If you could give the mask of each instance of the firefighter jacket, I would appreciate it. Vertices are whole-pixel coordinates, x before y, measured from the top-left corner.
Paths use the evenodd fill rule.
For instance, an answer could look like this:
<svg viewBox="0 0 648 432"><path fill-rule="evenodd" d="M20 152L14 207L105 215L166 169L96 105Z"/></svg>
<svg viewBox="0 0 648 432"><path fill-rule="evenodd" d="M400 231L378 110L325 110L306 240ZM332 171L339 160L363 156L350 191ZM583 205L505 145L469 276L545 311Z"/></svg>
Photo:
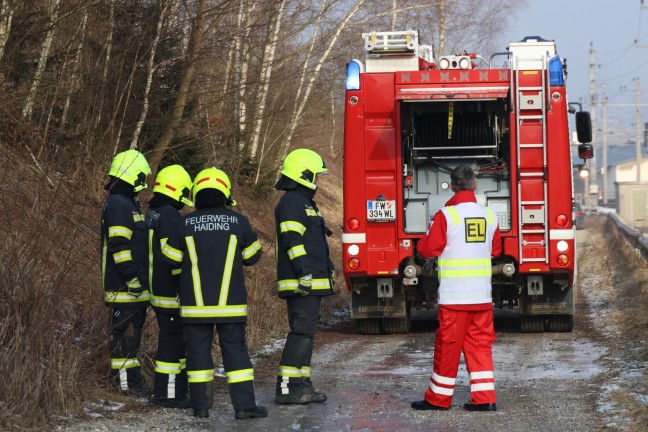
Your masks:
<svg viewBox="0 0 648 432"><path fill-rule="evenodd" d="M325 226L324 220L312 198L314 191L299 186L285 192L275 209L276 235L275 247L277 262L278 293L280 298L286 298L295 295L295 291L299 284L299 278L306 275L312 274L312 285L310 295L324 296L333 294L332 274L334 266L329 257L329 249L326 237L333 233Z"/></svg>
<svg viewBox="0 0 648 432"><path fill-rule="evenodd" d="M228 323L247 322L247 295L244 278L243 266L251 266L259 260L261 255L261 246L247 218L241 214L220 205L219 206L202 208L184 217L181 222L180 233L178 240L170 238L163 247L164 255L181 265L180 286L180 314L183 323Z"/></svg>
<svg viewBox="0 0 648 432"><path fill-rule="evenodd" d="M147 268L148 260L147 233L145 221L139 204L131 197L117 193L110 193L103 207L101 227L101 258L102 284L104 292L104 300L106 305L116 307L140 307L149 305ZM138 297L130 295L127 290L126 283L136 276L145 291Z"/></svg>
<svg viewBox="0 0 648 432"><path fill-rule="evenodd" d="M180 229L182 217L177 208L169 204L165 204L148 208L146 216L146 224L148 228L149 261L148 266L150 303L156 313L173 314L179 314L179 302L178 297L180 268L175 268L163 254L165 244L171 239L173 244L179 244Z"/></svg>
<svg viewBox="0 0 648 432"><path fill-rule="evenodd" d="M460 191L454 195L434 217L429 230L417 246L418 252L426 258L437 257L439 284L439 304L446 306L451 305L457 308L474 310L491 307L491 280L492 268L491 257L500 256L502 249L501 240L496 217L490 209L478 205L473 191Z"/></svg>

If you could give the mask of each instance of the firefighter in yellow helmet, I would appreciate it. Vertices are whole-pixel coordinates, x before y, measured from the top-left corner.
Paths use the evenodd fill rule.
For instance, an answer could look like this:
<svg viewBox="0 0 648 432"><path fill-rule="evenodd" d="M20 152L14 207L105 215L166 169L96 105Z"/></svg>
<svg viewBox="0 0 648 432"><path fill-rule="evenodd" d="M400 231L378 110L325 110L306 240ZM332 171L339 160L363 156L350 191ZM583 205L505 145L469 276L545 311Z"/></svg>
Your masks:
<svg viewBox="0 0 648 432"><path fill-rule="evenodd" d="M128 150L115 155L109 170L109 180L105 187L109 194L103 206L101 225L101 270L105 304L111 308L111 338L110 342L111 368L113 375L118 378L121 390L138 392L142 390L140 362L137 357L141 336L141 332L146 316L147 307L149 303L147 270L148 262L147 231L139 203L135 199L136 195L147 187L146 180L151 170L144 156L136 150Z"/></svg>
<svg viewBox="0 0 648 432"><path fill-rule="evenodd" d="M290 328L280 362L275 395L275 404L303 404L324 402L327 398L326 394L315 390L311 381L311 361L314 336L316 332L322 296L333 295L334 266L330 259L327 239L332 233L325 225L324 220L313 198L317 189L317 176L327 172L325 163L317 153L308 149L297 149L288 154L283 163L281 176L274 188L285 192L275 209L278 295L287 301L288 321Z"/></svg>
<svg viewBox="0 0 648 432"><path fill-rule="evenodd" d="M202 171L195 177L193 189L196 211L184 217L181 224L179 239L168 238L165 248L165 255L172 258L181 269L180 284L180 312L187 349L187 372L194 417L207 418L212 404L212 387L214 376L214 365L211 350L215 324L221 350L225 372L236 419L244 419L268 416L266 408L256 404L254 386L254 374L245 339L245 331L247 316L247 296L243 267L253 265L260 259L261 247L256 234L245 216L228 208L236 203L231 199L231 184L227 174L215 168L209 168Z"/></svg>
<svg viewBox="0 0 648 432"><path fill-rule="evenodd" d="M178 297L180 269L174 269L165 254L165 246L167 242L180 243L179 234L183 216L178 212L185 206L194 207L190 199L193 180L181 165L171 165L160 170L154 182L153 197L150 201L146 216L146 223L149 230L149 289L150 303L156 314L159 329L153 390L150 400L154 405L172 408L190 408L186 368L186 345L183 339Z"/></svg>

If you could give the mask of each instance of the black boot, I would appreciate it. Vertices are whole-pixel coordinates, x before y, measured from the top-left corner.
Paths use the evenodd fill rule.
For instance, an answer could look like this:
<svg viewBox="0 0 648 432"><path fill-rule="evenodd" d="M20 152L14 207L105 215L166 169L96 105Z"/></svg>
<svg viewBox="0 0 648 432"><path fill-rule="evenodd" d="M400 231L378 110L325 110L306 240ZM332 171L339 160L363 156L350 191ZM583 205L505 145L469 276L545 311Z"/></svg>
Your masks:
<svg viewBox="0 0 648 432"><path fill-rule="evenodd" d="M327 401L327 396L324 392L318 391L315 389L309 377L302 377L302 390L303 394L307 396L310 400L308 401L311 403L321 403Z"/></svg>
<svg viewBox="0 0 648 432"><path fill-rule="evenodd" d="M267 416L267 410L265 407L257 405L255 408L235 410L235 419L239 419L262 418Z"/></svg>
<svg viewBox="0 0 648 432"><path fill-rule="evenodd" d="M195 417L204 418L209 418L209 410L212 406L213 394L213 390L212 381L208 382L190 383L191 404Z"/></svg>
<svg viewBox="0 0 648 432"><path fill-rule="evenodd" d="M301 378L289 378L278 376L276 389L275 400L275 404L307 404L311 402L310 397L304 393L301 381Z"/></svg>

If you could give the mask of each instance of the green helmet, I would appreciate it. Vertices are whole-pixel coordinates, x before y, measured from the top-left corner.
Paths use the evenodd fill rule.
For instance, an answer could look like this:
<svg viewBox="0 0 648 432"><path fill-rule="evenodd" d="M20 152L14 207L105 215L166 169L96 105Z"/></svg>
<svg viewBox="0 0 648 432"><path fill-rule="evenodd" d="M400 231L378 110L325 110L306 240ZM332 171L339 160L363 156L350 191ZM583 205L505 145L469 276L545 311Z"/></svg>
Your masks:
<svg viewBox="0 0 648 432"><path fill-rule="evenodd" d="M151 169L146 159L143 154L136 150L131 149L117 154L112 161L109 172L109 176L120 179L133 186L135 193L147 188L146 177L151 174Z"/></svg>
<svg viewBox="0 0 648 432"><path fill-rule="evenodd" d="M231 194L231 183L226 173L214 167L211 167L203 170L196 175L193 185L193 191L192 191L194 199L198 193L202 190L210 188L218 190L222 192L232 205L236 205L236 202L230 198Z"/></svg>
<svg viewBox="0 0 648 432"><path fill-rule="evenodd" d="M287 155L283 163L281 174L312 190L316 189L315 179L317 174L328 172L325 164L322 158L314 151L307 149L296 149Z"/></svg>
<svg viewBox="0 0 648 432"><path fill-rule="evenodd" d="M182 166L176 164L177 165L168 166L159 171L155 180L153 191L155 193L160 193L170 197L190 207L193 207L193 203L189 198L191 195L192 185L192 181L190 176Z"/></svg>

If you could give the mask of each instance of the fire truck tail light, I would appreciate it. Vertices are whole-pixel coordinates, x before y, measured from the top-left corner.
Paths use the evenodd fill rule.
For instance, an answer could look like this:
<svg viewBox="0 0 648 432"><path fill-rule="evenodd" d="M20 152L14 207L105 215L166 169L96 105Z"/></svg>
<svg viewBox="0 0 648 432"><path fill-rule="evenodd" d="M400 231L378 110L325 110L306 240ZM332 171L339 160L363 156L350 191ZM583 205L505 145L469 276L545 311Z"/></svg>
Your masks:
<svg viewBox="0 0 648 432"><path fill-rule="evenodd" d="M359 259L355 258L351 258L348 262L348 265L349 269L354 270L358 269L360 265L360 263Z"/></svg>
<svg viewBox="0 0 648 432"><path fill-rule="evenodd" d="M348 246L347 251L350 256L354 256L358 255L359 251L359 246L355 244L353 244Z"/></svg>
<svg viewBox="0 0 648 432"><path fill-rule="evenodd" d="M556 259L558 265L563 266L565 266L569 264L569 258L564 254L559 254Z"/></svg>
<svg viewBox="0 0 648 432"><path fill-rule="evenodd" d="M354 231L358 229L359 227L359 223L358 219L352 218L347 221L347 226L349 229Z"/></svg>
<svg viewBox="0 0 648 432"><path fill-rule="evenodd" d="M567 216L563 214L559 214L556 218L556 221L557 225L563 227L567 225L568 221L568 220Z"/></svg>
<svg viewBox="0 0 648 432"><path fill-rule="evenodd" d="M362 71L363 67L361 62L357 60L351 60L347 65L346 90L360 90L360 75Z"/></svg>
<svg viewBox="0 0 648 432"><path fill-rule="evenodd" d="M556 245L558 251L561 252L565 252L568 250L569 246L567 242L563 240L559 241L558 240L557 247Z"/></svg>
<svg viewBox="0 0 648 432"><path fill-rule="evenodd" d="M550 59L549 63L550 85L555 86L564 86L564 82L563 67L562 61L559 56L555 55Z"/></svg>

